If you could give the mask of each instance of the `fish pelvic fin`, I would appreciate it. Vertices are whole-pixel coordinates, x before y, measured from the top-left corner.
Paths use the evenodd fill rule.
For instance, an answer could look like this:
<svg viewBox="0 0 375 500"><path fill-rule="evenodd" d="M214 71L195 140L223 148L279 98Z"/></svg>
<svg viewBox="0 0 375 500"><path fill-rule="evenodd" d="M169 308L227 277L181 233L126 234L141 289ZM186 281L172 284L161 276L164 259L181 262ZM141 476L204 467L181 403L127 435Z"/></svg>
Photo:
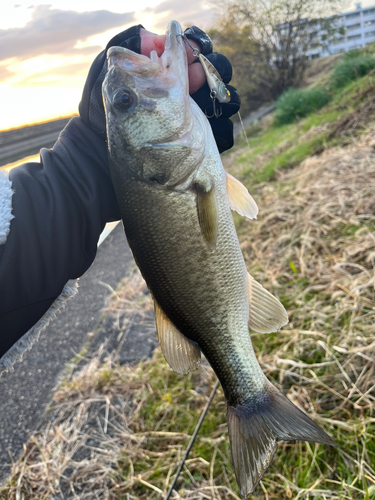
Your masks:
<svg viewBox="0 0 375 500"><path fill-rule="evenodd" d="M249 307L249 326L251 330L260 333L269 333L277 331L288 323L288 316L284 307L278 299L269 292L248 273Z"/></svg>
<svg viewBox="0 0 375 500"><path fill-rule="evenodd" d="M303 412L294 405L274 387L270 383L270 390L260 393L258 397L246 404L237 406L227 406L227 420L232 458L236 478L241 494L245 498L252 493L262 478L271 463L277 448L277 440L296 440L312 442L335 446L334 441Z"/></svg>
<svg viewBox="0 0 375 500"><path fill-rule="evenodd" d="M201 362L201 351L198 345L192 342L188 339L177 329L154 299L154 305L157 331L160 345L164 356L167 362L174 371L180 374L186 374L195 370Z"/></svg>

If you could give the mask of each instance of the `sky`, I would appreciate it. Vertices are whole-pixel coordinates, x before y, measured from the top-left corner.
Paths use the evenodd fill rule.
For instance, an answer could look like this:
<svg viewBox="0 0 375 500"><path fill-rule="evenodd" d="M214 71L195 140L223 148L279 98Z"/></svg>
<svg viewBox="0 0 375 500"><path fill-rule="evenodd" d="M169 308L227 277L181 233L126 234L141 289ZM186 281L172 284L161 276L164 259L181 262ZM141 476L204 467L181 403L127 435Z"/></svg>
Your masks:
<svg viewBox="0 0 375 500"><path fill-rule="evenodd" d="M104 0L54 0L50 1L16 0L1 0L0 5L0 130L47 120L60 116L69 116L77 112L84 84L92 61L114 35L135 24L142 24L146 29L160 34L165 32L168 22L173 19L177 20L185 27L195 24L205 29L212 25L214 12L204 0L190 0L186 2L179 0Z"/></svg>
<svg viewBox="0 0 375 500"><path fill-rule="evenodd" d="M114 35L133 25L141 23L146 29L160 34L164 32L169 21L173 19L179 21L184 28L194 24L205 30L214 24L216 12L207 0L104 0L47 0L43 1L23 0L1 0L0 5L0 130L52 119L61 116L69 116L77 112L84 84L92 61ZM375 0L363 0L362 7L375 5ZM356 6L354 1L350 6L349 11Z"/></svg>

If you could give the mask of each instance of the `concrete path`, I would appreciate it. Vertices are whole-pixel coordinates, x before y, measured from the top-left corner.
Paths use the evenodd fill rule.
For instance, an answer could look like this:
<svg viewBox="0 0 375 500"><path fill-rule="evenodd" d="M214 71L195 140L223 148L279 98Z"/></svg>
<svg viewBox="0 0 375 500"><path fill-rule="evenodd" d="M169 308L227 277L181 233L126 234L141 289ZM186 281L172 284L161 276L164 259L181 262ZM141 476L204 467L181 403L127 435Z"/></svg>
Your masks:
<svg viewBox="0 0 375 500"><path fill-rule="evenodd" d="M243 119L243 124L245 127L256 121L262 118L273 111L275 109L275 105L273 104L268 106L260 108L260 109L246 117L247 118ZM237 123L234 127L234 136L235 138L242 133L243 133L243 129L241 123Z"/></svg>
<svg viewBox="0 0 375 500"><path fill-rule="evenodd" d="M126 241L122 225L119 223L98 249L98 253L94 263L88 271L79 281L79 293L67 303L66 307L42 334L38 343L25 355L22 363L17 363L13 372L5 373L0 380L0 480L4 480L9 471L10 453L14 460L18 457L29 435L37 429L43 419L44 411L52 397L52 392L65 366L82 348L88 341L88 333L98 330L102 339L108 338L112 347L119 333L107 317L106 323L100 328L104 308L111 293L109 287L115 289L119 283L134 267L134 261ZM156 337L148 332L135 332L127 338L122 362L149 356L156 344ZM98 339L94 336L93 342L97 345Z"/></svg>

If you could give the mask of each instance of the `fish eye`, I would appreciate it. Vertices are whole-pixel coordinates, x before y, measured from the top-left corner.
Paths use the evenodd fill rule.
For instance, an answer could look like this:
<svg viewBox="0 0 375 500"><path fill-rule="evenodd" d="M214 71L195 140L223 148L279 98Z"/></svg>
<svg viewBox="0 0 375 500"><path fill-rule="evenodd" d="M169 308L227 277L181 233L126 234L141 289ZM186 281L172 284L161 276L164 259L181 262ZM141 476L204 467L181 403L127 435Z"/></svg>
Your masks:
<svg viewBox="0 0 375 500"><path fill-rule="evenodd" d="M128 90L122 89L118 89L113 96L113 106L120 111L127 111L132 105L134 101L134 97L132 92Z"/></svg>

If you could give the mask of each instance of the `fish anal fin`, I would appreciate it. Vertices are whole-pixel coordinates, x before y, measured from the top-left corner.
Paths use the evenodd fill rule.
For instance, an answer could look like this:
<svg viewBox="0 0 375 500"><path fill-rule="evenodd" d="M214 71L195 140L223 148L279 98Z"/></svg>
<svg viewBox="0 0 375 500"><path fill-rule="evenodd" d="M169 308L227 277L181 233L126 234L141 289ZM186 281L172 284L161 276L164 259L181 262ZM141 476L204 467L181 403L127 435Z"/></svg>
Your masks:
<svg viewBox="0 0 375 500"><path fill-rule="evenodd" d="M252 197L249 193L247 188L238 180L226 171L226 177L227 195L229 203L231 209L235 211L240 215L252 219L256 218L258 212L258 208L256 203Z"/></svg>
<svg viewBox="0 0 375 500"><path fill-rule="evenodd" d="M186 338L174 325L169 319L154 299L156 323L157 331L160 345L165 358L167 362L174 371L180 374L186 374L195 370L200 363L201 359L201 352L199 346Z"/></svg>
<svg viewBox="0 0 375 500"><path fill-rule="evenodd" d="M249 305L249 327L254 331L260 333L269 333L278 331L280 328L288 323L288 316L286 310L279 300L269 292L248 273Z"/></svg>
<svg viewBox="0 0 375 500"><path fill-rule="evenodd" d="M217 205L213 186L207 187L199 183L198 182L195 186L197 198L197 208L199 224L203 235L207 243L211 250L215 250L218 231L218 222Z"/></svg>
<svg viewBox="0 0 375 500"><path fill-rule="evenodd" d="M316 424L304 413L294 405L274 387L269 383L269 389L262 393L246 404L239 406L227 406L227 421L233 464L237 482L243 497L253 492L271 463L276 450L278 440L297 440L320 443L335 446L334 441Z"/></svg>

